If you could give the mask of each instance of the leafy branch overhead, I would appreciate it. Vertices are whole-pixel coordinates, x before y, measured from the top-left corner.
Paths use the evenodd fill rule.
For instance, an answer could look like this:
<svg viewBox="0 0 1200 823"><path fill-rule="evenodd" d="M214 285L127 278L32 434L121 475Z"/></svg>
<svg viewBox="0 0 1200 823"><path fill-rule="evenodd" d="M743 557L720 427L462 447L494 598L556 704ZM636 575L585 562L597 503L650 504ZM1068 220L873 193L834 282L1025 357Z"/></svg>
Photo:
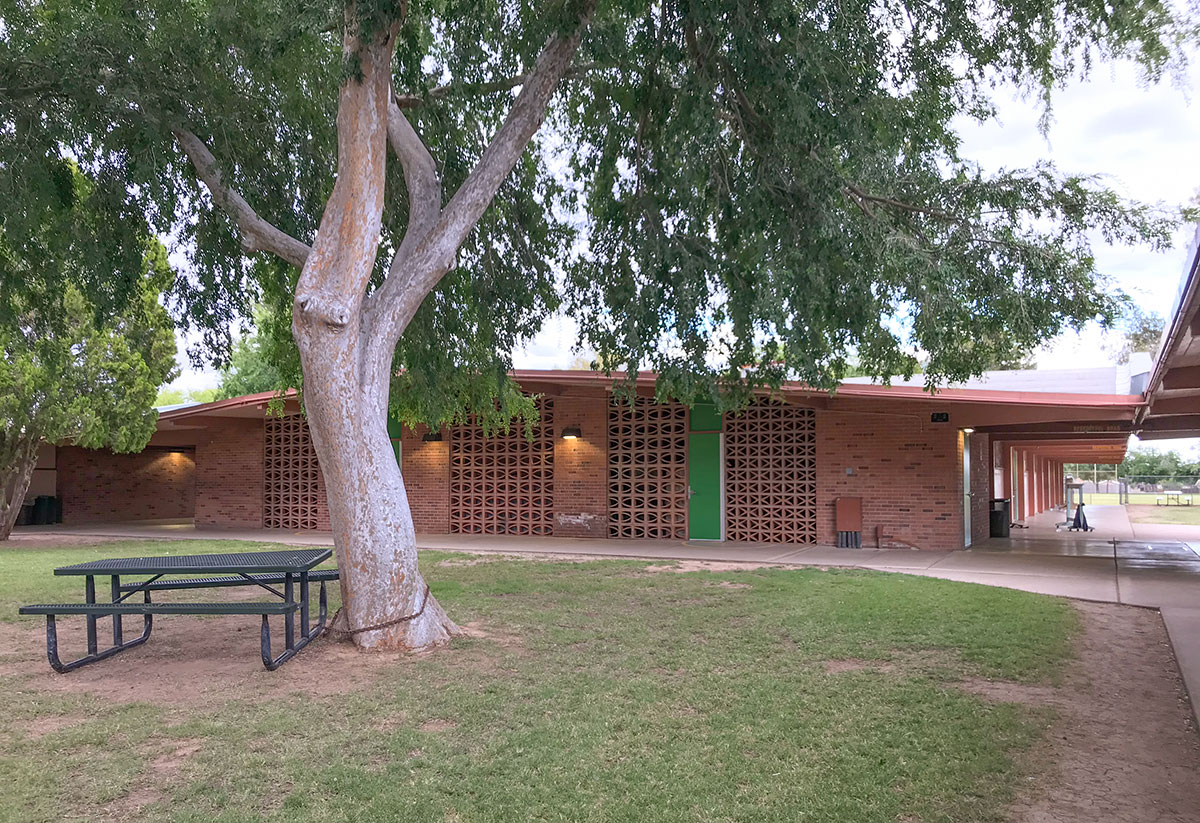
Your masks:
<svg viewBox="0 0 1200 823"><path fill-rule="evenodd" d="M299 268L309 257L336 177L338 84L365 67L343 57L343 20L359 27L359 37L393 36L383 217L373 265L362 281L363 329L388 346L402 327L394 361L424 419L442 420L504 391L511 352L560 309L578 320L582 345L614 368L652 369L662 374L661 391L709 398L734 389L749 364L753 381L770 384L790 375L831 387L849 366L880 376L912 373L919 351L931 385L966 376L995 361L996 349L1030 349L1064 328L1114 316L1120 300L1095 267L1089 239L1163 246L1176 219L1167 209L1123 201L1099 177L1063 173L1047 165L988 174L960 155L955 116L990 117L993 85L1012 82L1047 102L1054 86L1106 59L1136 59L1153 80L1179 65L1194 27L1169 4L1007 0L987 6L950 0L603 3L332 3L138 0L119 8L58 0L37 4L0 0L0 204L6 224L22 220L12 203L37 201L53 183L37 166L66 154L76 158L119 209L143 215L191 256L188 275L172 290L172 305L202 335L204 354L229 357L229 330L260 301L275 313L276 348L286 345ZM97 281L90 283L101 298L130 285ZM301 379L295 358L279 379L293 385ZM333 323L342 309L311 305ZM462 384L466 372L496 391Z"/></svg>

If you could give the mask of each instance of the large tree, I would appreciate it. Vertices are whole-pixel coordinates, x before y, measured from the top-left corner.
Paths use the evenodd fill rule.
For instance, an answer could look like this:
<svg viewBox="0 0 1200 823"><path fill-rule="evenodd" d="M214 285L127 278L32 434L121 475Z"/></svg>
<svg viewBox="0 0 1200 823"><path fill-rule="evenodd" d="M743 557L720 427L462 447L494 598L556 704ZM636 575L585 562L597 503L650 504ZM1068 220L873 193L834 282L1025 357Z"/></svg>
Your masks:
<svg viewBox="0 0 1200 823"><path fill-rule="evenodd" d="M1121 200L1096 178L1063 174L1048 165L987 174L959 154L954 116L991 117L994 84L1015 82L1044 103L1055 86L1103 58L1134 58L1155 78L1177 61L1190 24L1159 0L1005 0L984 4L954 0L725 0L485 2L380 0L0 1L0 113L17 124L20 156L68 152L96 174L123 182L128 200L191 252L191 275L175 295L218 356L227 351L229 324L261 300L289 319L299 355L306 411L327 485L347 622L364 647L421 647L444 641L454 628L418 575L411 515L386 430L390 386L398 374L411 413L433 422L472 409L512 411L505 375L512 350L557 309L576 317L584 344L604 364L657 371L663 394L741 403L750 384L772 385L791 373L823 389L835 386L850 351L876 376L909 373L923 351L929 383L968 376L984 367L990 347L960 345L977 338L1030 347L1063 328L1112 314L1114 300L1098 276L1085 233L1098 229L1109 242L1165 244L1171 222L1150 208ZM784 356L758 363L762 350Z"/></svg>
<svg viewBox="0 0 1200 823"><path fill-rule="evenodd" d="M0 541L8 538L26 494L42 443L67 443L122 452L140 451L155 431L157 417L153 406L158 388L176 372L174 326L159 300L174 278L164 247L148 235L144 222L133 221L143 229L126 264L134 267L131 290L118 302L108 301L101 306L87 296L90 283L102 283L103 273L89 270L122 262L117 246L106 247L96 228L112 215L104 210L94 186L67 161L45 167L57 183L40 204L29 203L25 221L0 222L0 520Z"/></svg>

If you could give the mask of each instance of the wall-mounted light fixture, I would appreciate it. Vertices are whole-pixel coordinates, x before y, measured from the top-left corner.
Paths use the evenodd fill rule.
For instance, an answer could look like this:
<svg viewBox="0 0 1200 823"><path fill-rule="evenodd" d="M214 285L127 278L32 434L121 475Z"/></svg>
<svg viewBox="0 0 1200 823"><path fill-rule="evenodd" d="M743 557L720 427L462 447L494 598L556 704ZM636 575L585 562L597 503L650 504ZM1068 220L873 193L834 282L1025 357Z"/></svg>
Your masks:
<svg viewBox="0 0 1200 823"><path fill-rule="evenodd" d="M570 440L579 439L582 435L581 428L578 426L567 426L562 429L561 436L563 439Z"/></svg>
<svg viewBox="0 0 1200 823"><path fill-rule="evenodd" d="M974 433L975 429L968 427L962 429L962 431L965 435L969 435L973 433Z"/></svg>
<svg viewBox="0 0 1200 823"><path fill-rule="evenodd" d="M443 439L441 431L431 431L423 435L422 440L424 442L441 442Z"/></svg>

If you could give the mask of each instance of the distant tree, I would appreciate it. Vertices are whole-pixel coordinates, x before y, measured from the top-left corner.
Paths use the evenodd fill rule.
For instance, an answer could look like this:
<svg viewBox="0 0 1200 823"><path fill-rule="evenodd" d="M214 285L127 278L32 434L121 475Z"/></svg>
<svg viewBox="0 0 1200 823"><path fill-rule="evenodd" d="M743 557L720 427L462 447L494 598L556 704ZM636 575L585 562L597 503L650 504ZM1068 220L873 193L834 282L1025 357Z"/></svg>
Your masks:
<svg viewBox="0 0 1200 823"><path fill-rule="evenodd" d="M0 417L0 540L8 538L28 488L40 444L67 442L91 448L107 447L119 452L140 451L155 431L157 414L153 409L157 388L175 374L175 341L170 318L160 304L160 295L174 280L164 247L144 234L131 290L120 299L113 293L91 299L85 294L93 283L91 266L103 267L103 238L96 236L107 214L92 185L69 164L63 162L58 193L37 211L38 224L28 221L9 234L0 223ZM111 262L130 262L124 247L109 247Z"/></svg>
<svg viewBox="0 0 1200 823"><path fill-rule="evenodd" d="M218 388L202 388L190 390L187 394L189 401L200 403L207 403L221 398Z"/></svg>
<svg viewBox="0 0 1200 823"><path fill-rule="evenodd" d="M1118 361L1123 363L1128 361L1131 355L1136 352L1146 352L1155 354L1165 327L1165 318L1154 311L1146 311L1136 304L1130 304L1121 325L1123 336L1123 342L1118 354Z"/></svg>
<svg viewBox="0 0 1200 823"><path fill-rule="evenodd" d="M1119 476L1135 483L1162 484L1166 483L1186 485L1194 484L1200 476L1200 463L1187 461L1176 451L1163 452L1145 449L1130 450L1118 469Z"/></svg>
<svg viewBox="0 0 1200 823"><path fill-rule="evenodd" d="M158 407L183 404L188 402L199 403L206 403L218 398L219 388L209 388L186 390L175 388L161 388L155 398L154 405Z"/></svg>
<svg viewBox="0 0 1200 823"><path fill-rule="evenodd" d="M188 394L184 390L176 388L162 388L158 392L153 403L155 407L178 405L188 401Z"/></svg>
<svg viewBox="0 0 1200 823"><path fill-rule="evenodd" d="M255 308L255 329L253 333L244 335L234 342L229 365L221 371L221 379L213 399L223 399L270 391L282 391L290 387L287 375L289 362L295 361L296 355L289 339L276 334L265 333L274 321L274 316L270 310L260 306ZM279 340L286 341L283 346L276 345Z"/></svg>

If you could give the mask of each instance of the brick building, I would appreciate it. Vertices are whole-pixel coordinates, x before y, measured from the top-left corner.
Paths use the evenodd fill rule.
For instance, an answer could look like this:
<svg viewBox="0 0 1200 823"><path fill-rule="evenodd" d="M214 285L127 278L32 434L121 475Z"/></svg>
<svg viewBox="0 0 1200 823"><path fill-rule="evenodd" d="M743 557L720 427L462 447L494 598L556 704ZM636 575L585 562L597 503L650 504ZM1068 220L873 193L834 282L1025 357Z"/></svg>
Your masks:
<svg viewBox="0 0 1200 823"><path fill-rule="evenodd" d="M432 432L391 426L418 533L494 533L577 537L835 544L839 532L857 532L863 546L955 549L987 537L989 498L1011 497L1017 521L1061 502L1063 462L1119 462L1142 396L1128 390L1129 376L1111 368L1091 381L1041 371L1039 381L1000 372L932 396L916 386L846 382L833 397L792 384L774 399L762 397L742 413L718 415L711 406L653 402L650 381L638 386L643 396L633 406L612 398L609 377L585 371L523 371L514 375L525 390L540 396L541 422L532 441L516 433L486 437L473 425ZM303 420L293 400L282 418L267 415L268 394L165 409L150 445L138 455L117 455L63 445L52 458L65 523L150 519L192 520L198 528L329 529L323 479Z"/></svg>

